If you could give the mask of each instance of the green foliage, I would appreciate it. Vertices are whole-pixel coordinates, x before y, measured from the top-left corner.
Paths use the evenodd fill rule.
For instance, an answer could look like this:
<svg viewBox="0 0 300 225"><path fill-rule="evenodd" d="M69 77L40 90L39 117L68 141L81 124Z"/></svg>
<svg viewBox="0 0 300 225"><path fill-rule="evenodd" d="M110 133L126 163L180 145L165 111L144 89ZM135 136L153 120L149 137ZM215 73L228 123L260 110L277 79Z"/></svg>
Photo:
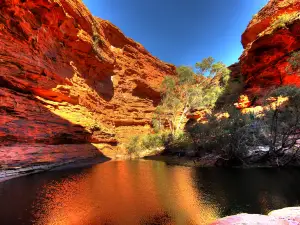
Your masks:
<svg viewBox="0 0 300 225"><path fill-rule="evenodd" d="M223 62L218 62L214 63L214 59L211 57L209 57L204 59L203 58L202 62L197 62L195 66L196 69L198 73L198 75L203 75L207 73L209 74L209 77L214 77L219 75L221 78L223 85L224 86L225 86L229 79L230 75L230 71Z"/></svg>
<svg viewBox="0 0 300 225"><path fill-rule="evenodd" d="M270 93L269 97L288 97L288 101L283 105L278 105L274 108L268 112L266 116L269 122L270 134L270 154L276 157L281 154L281 155L285 152L290 150L297 151L300 149L296 142L300 139L300 132L299 134L300 126L300 89L296 87L292 86L284 86L276 89ZM285 165L289 163L292 159L280 163L281 165Z"/></svg>
<svg viewBox="0 0 300 225"><path fill-rule="evenodd" d="M285 97L289 97L290 102L292 102L296 101L296 102L300 100L300 89L298 87L294 86L282 86L272 91L267 97L280 97L278 96Z"/></svg>
<svg viewBox="0 0 300 225"><path fill-rule="evenodd" d="M165 146L169 149L168 150L182 151L193 148L193 142L190 135L188 133L181 131L177 133L175 134L177 135L169 135L169 139L165 142Z"/></svg>
<svg viewBox="0 0 300 225"><path fill-rule="evenodd" d="M159 116L155 115L154 116L152 119L152 124L154 132L156 133L160 132L160 131L162 128L161 120L160 120Z"/></svg>
<svg viewBox="0 0 300 225"><path fill-rule="evenodd" d="M181 66L176 69L178 77L178 82L180 85L184 85L188 84L191 85L195 83L195 75L193 71L193 68L186 66Z"/></svg>
<svg viewBox="0 0 300 225"><path fill-rule="evenodd" d="M221 86L225 87L227 84L229 80L230 76L230 71L226 66L226 65L220 62L217 63L212 66L212 73L217 74L215 75L220 75L221 77Z"/></svg>
<svg viewBox="0 0 300 225"><path fill-rule="evenodd" d="M222 93L223 93L224 89L222 87L218 86L214 86L206 90L204 97L203 95L203 100L201 105L199 106L212 108L214 107L216 102Z"/></svg>
<svg viewBox="0 0 300 225"><path fill-rule="evenodd" d="M127 149L129 154L133 154L137 152L141 151L140 138L139 136L134 136L134 138L133 136L128 144L127 143L126 149Z"/></svg>
<svg viewBox="0 0 300 225"><path fill-rule="evenodd" d="M220 62L214 63L214 59L211 57L207 57L201 62L197 62L195 66L199 74L195 74L192 67L184 66L178 67L176 76L166 76L162 84L162 99L161 103L157 108L154 115L153 126L157 132L161 128L166 120L169 128L173 135L180 130L184 117L190 110L202 107L214 107L215 103L220 95L221 95L229 79L230 72L226 65ZM215 78L217 76L220 81L215 84L205 84L206 78L202 79L198 79L202 75L199 73L208 73Z"/></svg>
<svg viewBox="0 0 300 225"><path fill-rule="evenodd" d="M287 68L291 73L298 72L298 75L300 75L300 51L297 51L293 53L292 54L288 61L290 63L290 67Z"/></svg>
<svg viewBox="0 0 300 225"><path fill-rule="evenodd" d="M128 153L138 155L145 151L153 151L158 150L158 149L163 147L165 141L164 138L166 137L161 134L150 134L148 135L144 135L136 136L132 137L126 147L128 151Z"/></svg>
<svg viewBox="0 0 300 225"><path fill-rule="evenodd" d="M287 151L292 150L297 151L299 148L296 143L300 138L299 134L300 126L300 89L293 86L280 87L272 91L266 98L275 97L288 97L289 101L282 105L265 110L264 116L259 116L255 114L243 114L238 110L232 107L223 110L227 111L231 116L227 119L218 119L214 116L210 116L208 123L204 124L197 123L187 126L187 131L190 135L194 143L199 152L204 154L208 152L212 152L216 154L220 154L227 159L244 159L248 151L259 146L266 146L271 150L265 154L270 154L268 159L272 160L273 155L276 160L278 155L282 155ZM283 165L289 163L293 156L285 158L278 164Z"/></svg>
<svg viewBox="0 0 300 225"><path fill-rule="evenodd" d="M138 136L134 136L127 145L126 147L129 153L132 155L140 156L143 152L149 151L152 152L164 150L171 152L185 151L185 150L193 148L193 142L191 138L188 133L183 132L179 132L174 135L167 131L163 132L161 132L154 134L142 135Z"/></svg>
<svg viewBox="0 0 300 225"><path fill-rule="evenodd" d="M170 76L166 76L163 81L161 87L163 95L164 94L171 92L173 92L174 91L176 86L176 82L174 78Z"/></svg>
<svg viewBox="0 0 300 225"><path fill-rule="evenodd" d="M195 66L199 73L199 74L203 74L207 72L211 69L213 64L215 60L211 57L207 57L209 58L205 58L201 61L203 62L197 62Z"/></svg>
<svg viewBox="0 0 300 225"><path fill-rule="evenodd" d="M142 138L142 144L145 149L149 149L158 148L162 147L164 143L163 138L163 136L159 134L149 134L151 135L147 135Z"/></svg>
<svg viewBox="0 0 300 225"><path fill-rule="evenodd" d="M212 115L207 124L203 124L197 123L187 128L187 130L192 138L195 145L200 153L214 152L216 154L220 154L228 158L240 158L244 153L245 155L246 150L252 146L258 146L262 144L267 144L268 140L265 123L261 120L253 115L244 115L238 110L234 108L230 108L226 110L230 113L230 118L226 119L219 120Z"/></svg>
<svg viewBox="0 0 300 225"><path fill-rule="evenodd" d="M292 13L287 13L280 15L272 22L271 26L272 30L275 30L281 28L285 28L295 20L300 17L298 12L294 12Z"/></svg>
<svg viewBox="0 0 300 225"><path fill-rule="evenodd" d="M166 76L161 85L162 95L162 102L157 106L152 119L152 123L155 133L150 135L144 136L133 137L127 147L127 148L131 154L138 154L141 152L152 149L164 147L163 148L177 150L190 149L194 147L194 142L190 134L182 131L182 125L187 113L193 109L202 108L213 108L217 100L222 93L229 79L230 72L224 64L220 62L214 63L213 57L209 57L198 63L195 66L198 71L198 74L194 73L193 67L183 66L178 67L176 76ZM204 78L200 79L199 73L208 73L219 82L211 82L211 79Z"/></svg>
<svg viewBox="0 0 300 225"><path fill-rule="evenodd" d="M237 75L235 77L229 76L230 77L224 90L218 100L216 104L217 105L219 110L221 110L221 108L227 107L237 102L239 97L243 93L245 84L243 75L241 74Z"/></svg>

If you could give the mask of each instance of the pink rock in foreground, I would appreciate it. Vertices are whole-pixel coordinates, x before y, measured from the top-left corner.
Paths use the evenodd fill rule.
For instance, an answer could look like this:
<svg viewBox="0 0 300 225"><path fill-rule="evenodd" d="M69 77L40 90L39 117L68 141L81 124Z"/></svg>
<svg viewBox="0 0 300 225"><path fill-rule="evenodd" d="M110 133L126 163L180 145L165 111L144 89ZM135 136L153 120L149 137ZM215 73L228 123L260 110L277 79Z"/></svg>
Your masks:
<svg viewBox="0 0 300 225"><path fill-rule="evenodd" d="M269 216L273 216L281 218L283 218L295 221L298 222L295 224L300 224L300 207L288 207L290 208L286 208L278 210L273 211L269 213Z"/></svg>
<svg viewBox="0 0 300 225"><path fill-rule="evenodd" d="M263 215L253 214L240 214L236 215L223 218L211 224L212 225L251 225L255 224L260 225L287 225L291 224L287 221L283 219Z"/></svg>
<svg viewBox="0 0 300 225"><path fill-rule="evenodd" d="M259 225L300 225L300 207L293 207L291 208L286 208L270 212L268 216L264 215L254 214L241 214L230 216L220 219L210 225L254 225L252 224Z"/></svg>

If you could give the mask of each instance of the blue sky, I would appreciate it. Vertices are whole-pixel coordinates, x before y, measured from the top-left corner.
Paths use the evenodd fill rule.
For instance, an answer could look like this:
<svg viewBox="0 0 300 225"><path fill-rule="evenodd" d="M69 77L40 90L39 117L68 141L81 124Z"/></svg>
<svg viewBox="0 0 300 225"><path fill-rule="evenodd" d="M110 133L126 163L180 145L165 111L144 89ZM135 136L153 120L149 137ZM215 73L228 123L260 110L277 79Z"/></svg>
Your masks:
<svg viewBox="0 0 300 225"><path fill-rule="evenodd" d="M210 56L229 65L237 61L242 52L241 37L253 15L259 11L269 0L83 0L93 14L103 19L107 19L117 26L124 32L126 36L130 37L144 45L147 50L162 60L177 65L192 65L206 57Z"/></svg>

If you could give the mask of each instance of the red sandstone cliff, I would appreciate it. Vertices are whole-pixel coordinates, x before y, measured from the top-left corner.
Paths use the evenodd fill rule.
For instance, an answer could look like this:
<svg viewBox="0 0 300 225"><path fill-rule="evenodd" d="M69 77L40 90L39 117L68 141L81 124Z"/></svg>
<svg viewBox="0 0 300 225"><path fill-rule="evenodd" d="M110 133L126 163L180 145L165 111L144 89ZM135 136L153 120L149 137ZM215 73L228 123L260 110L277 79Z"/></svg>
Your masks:
<svg viewBox="0 0 300 225"><path fill-rule="evenodd" d="M300 50L300 0L270 0L268 4L257 14L255 15L242 36L242 43L245 49L243 54L240 59L241 65L241 73L245 76L246 88L246 92L251 98L255 97L259 99L261 97L269 90L272 88L284 85L296 85L300 87L300 80L299 71L289 71L289 60L292 54Z"/></svg>
<svg viewBox="0 0 300 225"><path fill-rule="evenodd" d="M95 155L100 150L106 147L108 155L116 147L121 147L128 136L147 131L150 127L151 114L160 99L159 86L165 75L175 74L175 66L164 63L147 52L142 45L125 36L119 29L107 21L92 16L81 0L37 0L33 1L13 0L1 0L0 11L0 164L39 163L56 162L62 160Z"/></svg>

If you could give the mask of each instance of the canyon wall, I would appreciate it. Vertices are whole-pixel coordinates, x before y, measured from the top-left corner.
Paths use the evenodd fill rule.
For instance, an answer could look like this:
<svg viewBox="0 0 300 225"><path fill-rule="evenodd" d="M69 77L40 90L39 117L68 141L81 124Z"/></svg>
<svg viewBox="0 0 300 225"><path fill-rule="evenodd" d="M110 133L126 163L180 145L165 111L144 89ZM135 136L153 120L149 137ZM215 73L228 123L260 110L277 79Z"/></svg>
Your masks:
<svg viewBox="0 0 300 225"><path fill-rule="evenodd" d="M103 153L108 156L115 157L122 152L124 145L130 136L149 131L151 122L151 114L160 100L159 88L164 76L175 74L175 67L165 63L154 57L140 44L127 37L115 26L109 22L93 16L84 5L81 0L37 0L33 1L19 0L1 0L0 11L0 167L49 163L88 157Z"/></svg>
<svg viewBox="0 0 300 225"><path fill-rule="evenodd" d="M127 37L115 26L109 22L93 16L80 0L1 0L0 9L0 167L35 165L64 162L90 157L101 154L114 158L126 154L124 146L132 135L150 132L152 112L160 101L160 84L165 76L175 74L175 67L165 63L154 57L140 44ZM240 63L230 67L233 71L231 79L245 83L244 90L236 89L219 102L231 102L239 92L243 92L246 102L245 107L258 104L266 93L273 88L283 85L300 85L299 71L291 71L289 61L300 49L300 2L296 0L271 0L253 19L242 36L242 43L245 49L240 59Z"/></svg>
<svg viewBox="0 0 300 225"><path fill-rule="evenodd" d="M300 87L300 80L299 71L292 70L290 60L300 63L300 56L300 0L270 0L266 6L255 15L242 36L242 43L245 50L240 58L241 68L241 72L244 76L245 80L245 93L251 100L256 99L255 104L261 104L262 98L268 91L275 87L287 85L295 85ZM294 55L298 52L299 55Z"/></svg>

